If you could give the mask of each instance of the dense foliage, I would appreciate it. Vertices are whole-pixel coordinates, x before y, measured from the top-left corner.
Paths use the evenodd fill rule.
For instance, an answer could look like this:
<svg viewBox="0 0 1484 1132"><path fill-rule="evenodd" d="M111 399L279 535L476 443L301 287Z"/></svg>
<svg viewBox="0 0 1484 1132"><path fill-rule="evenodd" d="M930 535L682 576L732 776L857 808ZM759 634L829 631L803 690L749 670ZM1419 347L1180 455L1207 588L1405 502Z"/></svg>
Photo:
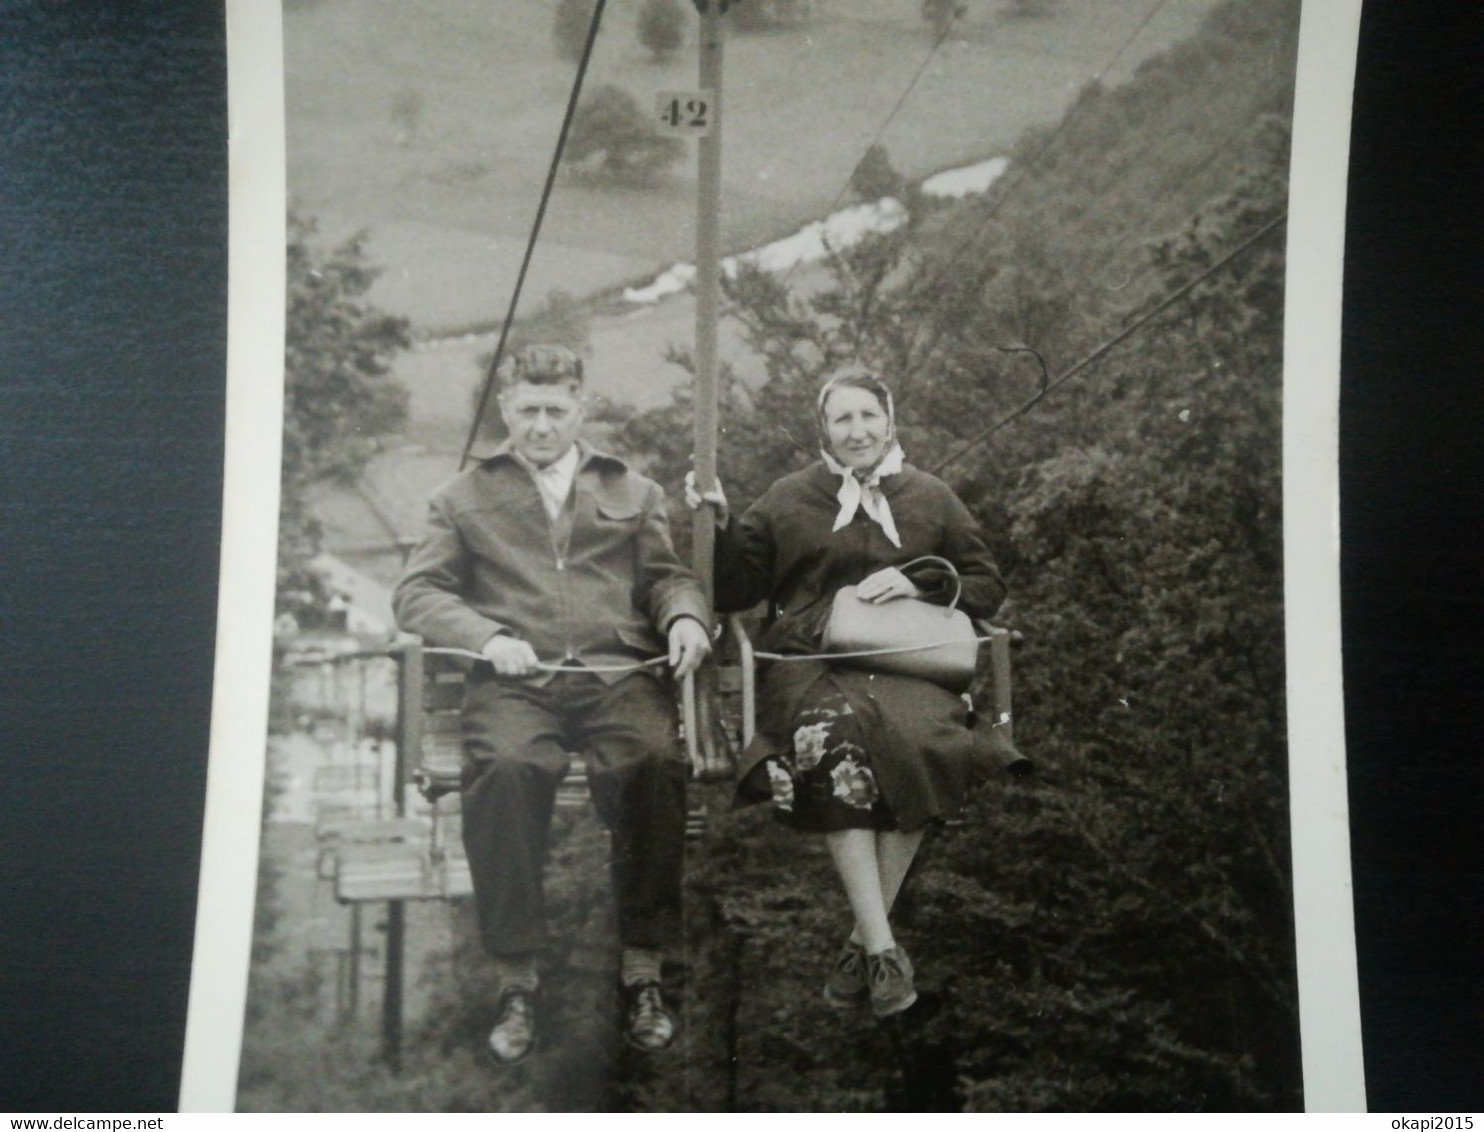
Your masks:
<svg viewBox="0 0 1484 1132"><path fill-rule="evenodd" d="M923 0L920 7L922 19L931 26L935 35L941 37L947 34L956 20L963 17L967 11L967 5L958 0Z"/></svg>
<svg viewBox="0 0 1484 1132"><path fill-rule="evenodd" d="M319 531L308 504L309 489L325 479L352 482L385 437L398 434L406 421L408 393L389 373L392 357L410 344L407 321L378 312L365 298L378 272L367 264L359 235L329 250L317 243L315 222L290 213L286 254L285 396L276 592L277 611L290 613L302 628L320 628L331 596L311 564L319 549ZM255 966L277 951L275 928L281 916L276 892L283 870L280 864L264 858L258 870L253 947ZM290 729L294 673L281 648L275 646L269 728L277 734ZM262 813L267 814L282 786L271 760ZM256 996L251 1001L250 1018L270 1008Z"/></svg>
<svg viewBox="0 0 1484 1132"><path fill-rule="evenodd" d="M596 88L582 99L574 116L565 149L565 161L600 179L624 185L639 186L651 184L684 154L685 146L680 139L661 133L642 109L633 95L619 87L609 84Z"/></svg>
<svg viewBox="0 0 1484 1132"><path fill-rule="evenodd" d="M311 485L329 479L352 483L383 438L398 434L406 421L408 391L390 376L390 360L410 343L407 320L380 313L365 298L378 273L365 260L362 237L357 236L330 250L315 244L315 223L291 214L286 265L287 294L284 421L279 542L278 608L313 618L324 596L307 563L318 550L318 532L306 502Z"/></svg>
<svg viewBox="0 0 1484 1132"><path fill-rule="evenodd" d="M687 11L678 0L646 0L639 14L636 30L639 40L652 54L657 61L662 61L674 53L683 44L687 23Z"/></svg>
<svg viewBox="0 0 1484 1132"><path fill-rule="evenodd" d="M558 53L564 58L575 62L581 58L588 34L596 0L558 0L553 15L553 37Z"/></svg>
<svg viewBox="0 0 1484 1132"><path fill-rule="evenodd" d="M726 10L729 29L739 32L760 32L799 26L807 23L813 14L813 0L738 0Z"/></svg>
<svg viewBox="0 0 1484 1132"><path fill-rule="evenodd" d="M868 147L852 173L849 184L851 191L862 201L874 201L887 197L898 197L904 190L904 177L893 167L887 147L878 142Z"/></svg>
<svg viewBox="0 0 1484 1132"><path fill-rule="evenodd" d="M909 921L949 979L940 1016L914 1038L955 1064L936 1100L974 1108L1285 1107L1297 1104L1296 1016L1287 838L1280 500L1282 237L1281 225L1032 411L943 470L988 531L1015 595L1001 618L1026 639L1017 657L1017 740L1042 766L1035 784L990 791L968 823L930 846L912 883ZM997 190L976 202L929 211L920 199L911 224L836 257L830 286L801 297L754 270L727 283L750 345L767 360L768 381L757 388L725 381L721 472L736 505L746 505L782 471L808 461L809 409L821 375L835 362L862 357L893 378L908 458L931 469L1033 394L1041 378L1031 346L1057 376L1280 215L1285 203L1288 87L1252 88L1238 129L1205 153L1178 138L1182 91L1230 79L1255 56L1293 48L1295 4L1258 0L1219 8L1201 38L1152 63L1124 90L1088 90L1059 129L1025 139ZM741 833L698 883L716 885L725 917L759 948L811 937L824 957L839 919L827 930L809 893L829 892L828 873L767 879L778 850ZM690 456L685 393L671 407L630 420L625 435L666 483L679 479ZM806 1043L814 1011L771 996L775 1023ZM820 1105L841 1085L820 1078Z"/></svg>

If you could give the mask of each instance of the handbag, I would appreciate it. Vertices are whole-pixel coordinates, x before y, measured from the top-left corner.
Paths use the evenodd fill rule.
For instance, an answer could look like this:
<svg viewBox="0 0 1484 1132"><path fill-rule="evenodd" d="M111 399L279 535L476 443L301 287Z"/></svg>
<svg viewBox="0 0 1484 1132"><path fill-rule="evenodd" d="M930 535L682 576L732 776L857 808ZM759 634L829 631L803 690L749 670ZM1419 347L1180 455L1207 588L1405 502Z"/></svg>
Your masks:
<svg viewBox="0 0 1484 1132"><path fill-rule="evenodd" d="M906 563L901 570L927 560L943 564L953 575L957 589L947 607L912 598L901 598L877 605L858 598L856 585L844 586L835 595L822 638L825 653L873 653L867 656L840 656L834 663L886 673L913 676L960 693L967 689L975 673L979 642L969 615L956 608L962 592L962 582L952 563L938 556L924 556Z"/></svg>

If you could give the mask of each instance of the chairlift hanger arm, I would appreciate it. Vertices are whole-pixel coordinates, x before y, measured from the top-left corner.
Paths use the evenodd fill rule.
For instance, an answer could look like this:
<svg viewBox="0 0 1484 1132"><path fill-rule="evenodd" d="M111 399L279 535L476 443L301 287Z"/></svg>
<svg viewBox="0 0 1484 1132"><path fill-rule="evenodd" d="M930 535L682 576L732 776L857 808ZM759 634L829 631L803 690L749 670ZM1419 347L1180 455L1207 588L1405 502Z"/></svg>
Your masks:
<svg viewBox="0 0 1484 1132"><path fill-rule="evenodd" d="M1288 213L1285 207L1277 215L1203 271L1176 289L1118 333L1103 342L1013 411L982 430L931 469L934 474L941 474L944 469L977 447L999 430L1024 415L1048 394L1069 381L1185 297L1203 282L1223 269L1285 223Z"/></svg>

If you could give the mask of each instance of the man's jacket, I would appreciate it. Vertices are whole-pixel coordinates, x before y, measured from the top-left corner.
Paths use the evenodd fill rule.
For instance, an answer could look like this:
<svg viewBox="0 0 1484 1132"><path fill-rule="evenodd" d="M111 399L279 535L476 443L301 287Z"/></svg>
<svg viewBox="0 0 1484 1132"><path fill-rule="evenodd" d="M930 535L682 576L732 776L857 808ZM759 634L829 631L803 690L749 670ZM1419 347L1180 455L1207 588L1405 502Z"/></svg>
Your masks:
<svg viewBox="0 0 1484 1132"><path fill-rule="evenodd" d="M662 489L615 458L584 448L566 509L556 522L549 518L531 475L506 447L444 485L432 496L427 534L411 556L392 599L398 624L433 645L478 651L494 635L503 631L531 643L541 661L619 664L664 653L670 623L687 614L707 624L706 602L694 575L677 558L670 538Z"/></svg>

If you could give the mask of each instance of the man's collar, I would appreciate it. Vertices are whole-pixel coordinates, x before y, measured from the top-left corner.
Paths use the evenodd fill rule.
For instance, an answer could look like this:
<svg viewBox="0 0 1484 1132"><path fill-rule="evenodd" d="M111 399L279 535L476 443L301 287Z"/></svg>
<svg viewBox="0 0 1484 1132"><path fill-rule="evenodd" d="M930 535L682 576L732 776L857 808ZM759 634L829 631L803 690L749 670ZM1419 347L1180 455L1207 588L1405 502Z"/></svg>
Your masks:
<svg viewBox="0 0 1484 1132"><path fill-rule="evenodd" d="M593 449L586 442L579 440L575 444L579 454L578 472L591 463L605 463L622 471L628 471L628 464L619 457ZM476 458L480 466L491 467L502 462L516 463L518 467L526 463L517 456L509 439L502 442L491 454Z"/></svg>
<svg viewBox="0 0 1484 1132"><path fill-rule="evenodd" d="M560 456L544 465L537 465L512 447L507 454L533 476L562 476L568 479L575 475L581 461L581 450L579 445L573 444Z"/></svg>

